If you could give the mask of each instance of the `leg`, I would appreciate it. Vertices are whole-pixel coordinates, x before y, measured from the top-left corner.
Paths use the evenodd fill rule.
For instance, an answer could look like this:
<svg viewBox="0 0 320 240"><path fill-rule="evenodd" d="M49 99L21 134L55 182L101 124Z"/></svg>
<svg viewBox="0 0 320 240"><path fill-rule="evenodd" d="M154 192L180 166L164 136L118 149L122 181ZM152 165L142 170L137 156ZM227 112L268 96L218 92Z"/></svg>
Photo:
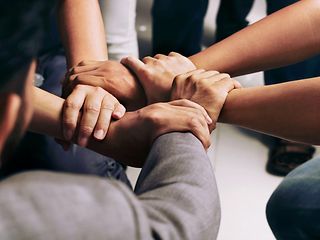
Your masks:
<svg viewBox="0 0 320 240"><path fill-rule="evenodd" d="M246 27L249 23L246 18L250 11L253 5L254 0L221 0L218 12L217 19L217 24L216 41L218 42L240 30Z"/></svg>
<svg viewBox="0 0 320 240"><path fill-rule="evenodd" d="M295 240L320 239L320 174L320 158L310 161L291 172L274 192L269 201L267 207L267 216L269 224L276 238L280 240Z"/></svg>
<svg viewBox="0 0 320 240"><path fill-rule="evenodd" d="M114 60L121 60L123 57L132 56L138 57L138 47L137 34L135 29L136 9L136 0L100 0L100 3L104 20L105 29L107 37L108 53L109 59Z"/></svg>
<svg viewBox="0 0 320 240"><path fill-rule="evenodd" d="M153 21L153 53L156 54L158 53L167 54L172 51L178 52L186 56L189 56L198 52L201 50L201 44L203 29L204 18L208 7L208 0L190 0L186 1L182 0L154 0L153 11L152 9Z"/></svg>

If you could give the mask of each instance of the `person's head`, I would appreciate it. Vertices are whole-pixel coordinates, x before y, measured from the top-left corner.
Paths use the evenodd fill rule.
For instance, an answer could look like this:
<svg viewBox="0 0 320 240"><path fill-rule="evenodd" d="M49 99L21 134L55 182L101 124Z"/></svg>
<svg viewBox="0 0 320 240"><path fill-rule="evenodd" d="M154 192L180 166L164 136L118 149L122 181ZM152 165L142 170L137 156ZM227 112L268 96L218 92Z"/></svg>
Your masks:
<svg viewBox="0 0 320 240"><path fill-rule="evenodd" d="M32 116L32 86L35 70L35 60L42 38L49 13L54 6L54 0L31 0L27 1L21 0L14 0L10 1L1 1L0 6L0 158L3 162L9 156L26 129Z"/></svg>

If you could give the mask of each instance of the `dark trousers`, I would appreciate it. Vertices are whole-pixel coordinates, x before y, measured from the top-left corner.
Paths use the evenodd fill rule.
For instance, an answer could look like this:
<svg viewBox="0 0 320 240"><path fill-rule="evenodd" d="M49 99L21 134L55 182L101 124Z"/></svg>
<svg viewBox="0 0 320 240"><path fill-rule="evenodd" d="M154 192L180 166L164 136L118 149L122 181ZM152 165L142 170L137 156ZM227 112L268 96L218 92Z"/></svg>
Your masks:
<svg viewBox="0 0 320 240"><path fill-rule="evenodd" d="M101 155L84 148L73 145L69 151L64 151L61 146L57 144L53 138L47 136L31 133L27 133L23 139L15 155L8 165L4 166L2 170L2 175L9 175L16 172L28 170L40 169L64 172L91 174L106 177L112 177L128 183L127 177L123 168L119 163L110 158ZM41 88L56 95L61 96L61 84L60 82L63 78L66 71L66 60L62 50L53 50L43 55L39 58L37 72L43 76L45 80Z"/></svg>
<svg viewBox="0 0 320 240"><path fill-rule="evenodd" d="M158 53L167 54L173 51L178 52L186 56L193 55L201 50L201 43L203 32L204 17L206 13L208 4L208 0L154 0L152 12L153 18L153 53L156 54Z"/></svg>
<svg viewBox="0 0 320 240"><path fill-rule="evenodd" d="M267 206L267 218L270 226L277 240L313 240L320 239L320 158L315 159L311 160L289 173L273 194L270 199Z"/></svg>
<svg viewBox="0 0 320 240"><path fill-rule="evenodd" d="M201 50L201 43L203 31L203 24L208 4L208 0L192 0L188 1L178 0L155 0L152 11L153 15L153 54L162 53L166 54L172 51L176 51L186 56L189 56L198 52ZM252 7L254 0L221 0L217 18L217 25L216 40L219 41L242 29L248 25L246 18ZM286 67L264 72L265 80L266 85L313 77L320 75L320 57L315 57L306 61ZM267 0L267 15L294 3L298 0Z"/></svg>

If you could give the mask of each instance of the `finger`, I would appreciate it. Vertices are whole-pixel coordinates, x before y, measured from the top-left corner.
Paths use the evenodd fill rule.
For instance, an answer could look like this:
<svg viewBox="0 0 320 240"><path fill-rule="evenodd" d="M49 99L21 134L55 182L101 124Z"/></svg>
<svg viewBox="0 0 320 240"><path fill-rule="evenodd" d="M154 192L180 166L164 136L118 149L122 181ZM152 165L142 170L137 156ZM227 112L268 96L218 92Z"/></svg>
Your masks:
<svg viewBox="0 0 320 240"><path fill-rule="evenodd" d="M200 79L204 79L211 78L219 74L219 72L217 71L206 71L198 74L197 75L196 77Z"/></svg>
<svg viewBox="0 0 320 240"><path fill-rule="evenodd" d="M212 82L216 82L224 79L228 79L231 80L231 78L229 74L224 73L220 73L220 74L213 75L212 77L208 78L206 78Z"/></svg>
<svg viewBox="0 0 320 240"><path fill-rule="evenodd" d="M82 66L95 64L99 64L103 63L103 61L89 60L85 60L81 61L78 65L78 66Z"/></svg>
<svg viewBox="0 0 320 240"><path fill-rule="evenodd" d="M158 54L153 57L156 59L163 60L161 59L165 60L169 57L167 56L162 54Z"/></svg>
<svg viewBox="0 0 320 240"><path fill-rule="evenodd" d="M242 84L241 86L240 82L238 82L238 81L233 79L233 82L236 89L241 89L242 88Z"/></svg>
<svg viewBox="0 0 320 240"><path fill-rule="evenodd" d="M104 82L104 77L98 76L96 76L84 74L82 75L77 76L77 77L73 82L72 80L71 86L75 87L75 86L80 84L83 85L88 85L98 87L102 87L102 86Z"/></svg>
<svg viewBox="0 0 320 240"><path fill-rule="evenodd" d="M72 138L76 129L80 111L84 103L86 96L86 92L84 88L83 89L81 85L78 85L75 89L69 96L64 103L63 110L62 118L62 122L63 134L66 141L71 141Z"/></svg>
<svg viewBox="0 0 320 240"><path fill-rule="evenodd" d="M101 63L95 63L95 64L79 66L74 67L69 70L70 75L79 74L84 72L93 71L97 69L98 69L99 66L101 66Z"/></svg>
<svg viewBox="0 0 320 240"><path fill-rule="evenodd" d="M205 127L203 124L203 120L199 119L193 118L190 126L191 127L191 131L202 143L205 149L207 149L210 147L211 143L211 139L209 129L207 125Z"/></svg>
<svg viewBox="0 0 320 240"><path fill-rule="evenodd" d="M170 52L168 56L177 57L184 57L184 56L176 52Z"/></svg>
<svg viewBox="0 0 320 240"><path fill-rule="evenodd" d="M121 119L124 115L126 111L126 108L121 104L117 101L117 103L115 105L114 112L113 110L112 117L115 119Z"/></svg>
<svg viewBox="0 0 320 240"><path fill-rule="evenodd" d="M218 88L226 92L229 92L235 88L234 81L233 79L229 78L225 78L215 83Z"/></svg>
<svg viewBox="0 0 320 240"><path fill-rule="evenodd" d="M80 76L85 76L100 77L104 77L104 75L102 71L99 71L98 67L97 69L90 71L85 71L83 72L70 75L69 76L69 81L73 81L77 79Z"/></svg>
<svg viewBox="0 0 320 240"><path fill-rule="evenodd" d="M183 95L183 93L189 84L197 81L199 79L195 79L195 78L197 75L202 73L206 71L202 69L198 69L176 76L172 84L171 95L171 100L177 99L182 97Z"/></svg>
<svg viewBox="0 0 320 240"><path fill-rule="evenodd" d="M204 72L206 71L202 69L195 69L197 70L193 70L191 71L177 76L177 78L187 79L192 76L195 75L195 76Z"/></svg>
<svg viewBox="0 0 320 240"><path fill-rule="evenodd" d="M66 78L63 85L62 97L67 98L67 96L71 93L75 86L79 84L76 80L78 76L78 74L74 74L72 75L68 74L67 73ZM86 85L85 83L84 85Z"/></svg>
<svg viewBox="0 0 320 240"><path fill-rule="evenodd" d="M153 139L163 134L171 132L191 132L201 141L205 148L208 148L210 144L210 136L207 123L205 119L199 111L200 110L190 107L175 106L171 105L170 107L165 109L160 116L160 127L156 127L157 130ZM157 110L158 114L161 112L161 109ZM159 123L159 119L157 122Z"/></svg>
<svg viewBox="0 0 320 240"><path fill-rule="evenodd" d="M152 57L148 56L146 58L145 56L142 60L143 63L147 64L151 64L157 61L158 60Z"/></svg>
<svg viewBox="0 0 320 240"><path fill-rule="evenodd" d="M140 60L136 58L132 57L128 57L121 60L121 63L130 69L138 76L140 76L141 71L144 71L146 69L146 65Z"/></svg>
<svg viewBox="0 0 320 240"><path fill-rule="evenodd" d="M105 91L103 89L99 88L94 88L96 89L86 96L86 99L84 104L83 109L82 117L80 122L78 140L78 144L83 147L86 147L90 137L92 134L95 128L100 113L101 105L105 95ZM111 117L111 113L109 113L109 117Z"/></svg>
<svg viewBox="0 0 320 240"><path fill-rule="evenodd" d="M202 143L205 149L206 149L210 146L211 142L210 134L208 126L204 117L200 114L198 109L187 107L181 108L182 111L185 111L188 117L185 120L184 124L186 124L188 131L192 132Z"/></svg>
<svg viewBox="0 0 320 240"><path fill-rule="evenodd" d="M99 140L103 140L107 134L108 130L110 125L111 119L112 114L115 108L115 103L116 105L118 101L111 95L105 95L101 104L100 114L99 115L95 129L94 133L94 137Z"/></svg>
<svg viewBox="0 0 320 240"><path fill-rule="evenodd" d="M205 117L207 124L211 124L213 122L206 110L200 105L196 103L186 99L182 99L180 100L176 100L168 103L171 105L176 106L181 106L193 108L200 110L203 116Z"/></svg>

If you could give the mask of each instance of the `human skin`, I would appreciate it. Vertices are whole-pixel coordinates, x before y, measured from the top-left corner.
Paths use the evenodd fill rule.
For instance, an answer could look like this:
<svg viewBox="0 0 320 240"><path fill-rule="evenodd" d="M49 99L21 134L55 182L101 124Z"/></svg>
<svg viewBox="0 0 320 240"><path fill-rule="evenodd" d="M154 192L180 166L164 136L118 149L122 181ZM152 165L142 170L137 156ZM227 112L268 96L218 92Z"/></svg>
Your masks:
<svg viewBox="0 0 320 240"><path fill-rule="evenodd" d="M257 23L216 44L200 53L189 58L196 67L208 70L217 70L221 72L227 72L234 76L277 67L297 62L320 52L320 34L317 30L320 22L319 12L320 8L320 1L307 0L302 1L269 16ZM319 114L317 107L320 101L319 77L306 81L300 81L270 86L233 90L229 94L222 110L219 121L236 125L295 141L313 144L320 144L316 133L320 131L317 121ZM153 83L152 79L161 77L160 71L147 74L143 74L151 65L147 63L139 66L133 58L128 58L123 61L135 69L137 74L149 84ZM175 77L162 79L163 85L161 91L170 91ZM166 61L165 58L159 59L153 58L153 62ZM175 72L170 67L165 70ZM165 62L157 65L166 66ZM191 64L187 60L185 64Z"/></svg>
<svg viewBox="0 0 320 240"><path fill-rule="evenodd" d="M205 107L214 122L218 114L220 122L232 124L258 131L290 140L317 145L320 145L320 138L318 133L320 130L320 126L319 122L320 116L319 106L320 102L320 78L316 78L299 81L296 81L275 85L251 88L238 88L233 90L228 94L229 90L233 88L231 79L223 78L222 74L197 70L187 74L180 75L175 79L172 90L171 99L189 99ZM218 98L224 94L228 96L225 102L220 115L217 113L217 103L224 103Z"/></svg>
<svg viewBox="0 0 320 240"><path fill-rule="evenodd" d="M106 138L102 141L98 141L92 137L89 139L88 148L107 156L114 158L123 164L135 167L142 167L143 163L154 140L159 136L163 134L176 131L185 132L192 132L203 144L206 149L210 144L210 136L208 126L211 123L205 110L199 105L187 100L174 101L176 102L154 104L133 112L127 112L120 120L111 122ZM38 88L34 88L33 96L34 102L34 115L29 130L35 132L52 136L59 139L63 139L61 128L61 114L63 110L64 100L56 96L46 92ZM76 141L75 137L72 141Z"/></svg>
<svg viewBox="0 0 320 240"><path fill-rule="evenodd" d="M234 76L277 67L297 62L320 52L320 33L316 30L320 22L319 12L320 8L320 2L313 0L307 0L299 2L272 15L224 40L204 51L191 57L190 60L199 68L203 68L207 70L217 70L221 72L227 72ZM234 124L291 140L314 144L320 144L315 133L319 131L315 120L320 118L316 107L319 100L319 79L312 80L289 83L273 86L234 90L229 95L220 116L219 121ZM170 92L174 76L166 79L165 91ZM151 80L154 76L159 76L159 71L150 74L146 78ZM149 68L148 63L142 62ZM146 74L144 70L140 75ZM163 91L163 87L158 91ZM300 40L303 35L303 41Z"/></svg>
<svg viewBox="0 0 320 240"><path fill-rule="evenodd" d="M60 0L58 6L57 12L61 38L65 48L67 57L67 63L69 68L79 63L84 59L87 59L89 51L92 60L107 60L107 47L105 39L105 34L103 26L103 21L100 10L99 4L97 0L88 0L84 1L80 0ZM92 47L96 45L100 46L98 48Z"/></svg>
<svg viewBox="0 0 320 240"><path fill-rule="evenodd" d="M283 66L295 63L317 54L320 52L320 33L319 29L320 19L320 2L317 0L303 0L283 9L238 32L233 35L201 52L190 57L190 60L199 68L207 70L215 70L221 72L227 72L232 76L236 76Z"/></svg>
<svg viewBox="0 0 320 240"><path fill-rule="evenodd" d="M83 64L82 60L87 59L99 61L107 60L107 51L106 40L101 13L98 0L90 0L86 1L78 0L60 0L58 6L57 11L58 19L62 41L66 50L67 62L69 70L66 75L74 74L74 66ZM104 139L108 130L109 122L113 119L119 119L124 115L126 108L120 103L116 97L104 90L98 90L84 86L80 89L74 89L73 79L67 77L63 83L63 97L67 99L62 116L62 129L64 136L64 146L68 146L70 141L74 136L80 110L84 109L80 123L80 128L78 132L77 143L85 148L91 135L100 140ZM112 67L113 71L109 72L111 79L123 78L133 78L128 71L118 71L113 64ZM125 88L128 81L123 83L122 87Z"/></svg>
<svg viewBox="0 0 320 240"><path fill-rule="evenodd" d="M1 86L0 93L1 94L0 103L1 107L0 112L0 165L4 164L11 159L13 153L21 138L25 132L32 118L33 112L33 105L31 93L32 93L32 83L34 79L34 75L36 63L33 61L30 63L20 67L13 75L5 86Z"/></svg>

